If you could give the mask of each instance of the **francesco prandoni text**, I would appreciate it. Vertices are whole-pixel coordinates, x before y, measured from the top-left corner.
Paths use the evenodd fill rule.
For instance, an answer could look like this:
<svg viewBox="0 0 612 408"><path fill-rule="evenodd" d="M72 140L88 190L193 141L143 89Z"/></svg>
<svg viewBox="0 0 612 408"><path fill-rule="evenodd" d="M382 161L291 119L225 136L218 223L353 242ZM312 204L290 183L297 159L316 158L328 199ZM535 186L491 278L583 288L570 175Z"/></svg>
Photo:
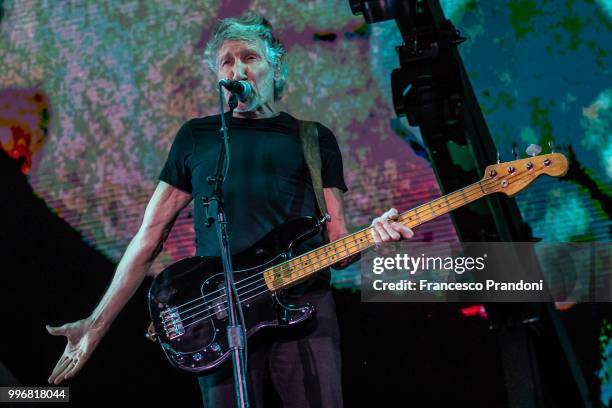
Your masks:
<svg viewBox="0 0 612 408"><path fill-rule="evenodd" d="M543 280L536 282L526 282L522 280L515 282L499 282L489 279L484 282L434 282L423 279L416 281L404 279L396 282L385 282L381 280L373 280L373 289L377 291L426 291L430 292L445 291L480 291L484 290L491 291L543 291Z"/></svg>

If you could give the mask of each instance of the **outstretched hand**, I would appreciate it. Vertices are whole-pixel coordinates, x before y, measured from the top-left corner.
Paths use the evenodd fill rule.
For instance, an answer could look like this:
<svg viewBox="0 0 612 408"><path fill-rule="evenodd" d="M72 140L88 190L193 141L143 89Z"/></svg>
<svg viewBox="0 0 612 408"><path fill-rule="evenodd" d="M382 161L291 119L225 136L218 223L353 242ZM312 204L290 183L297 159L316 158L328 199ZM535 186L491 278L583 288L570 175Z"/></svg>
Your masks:
<svg viewBox="0 0 612 408"><path fill-rule="evenodd" d="M65 336L68 340L64 351L48 380L49 383L58 384L67 379L75 375L83 366L88 359L100 340L99 336L92 328L91 322L87 319L83 319L78 321L70 323L57 327L46 326L47 331L54 336Z"/></svg>

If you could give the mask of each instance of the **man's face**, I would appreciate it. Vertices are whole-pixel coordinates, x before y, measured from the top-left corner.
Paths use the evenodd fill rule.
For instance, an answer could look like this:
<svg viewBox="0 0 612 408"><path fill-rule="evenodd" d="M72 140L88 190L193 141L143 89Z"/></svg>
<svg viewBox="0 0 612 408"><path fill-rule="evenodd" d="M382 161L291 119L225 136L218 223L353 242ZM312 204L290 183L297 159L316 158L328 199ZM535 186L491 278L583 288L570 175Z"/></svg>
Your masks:
<svg viewBox="0 0 612 408"><path fill-rule="evenodd" d="M265 56L264 45L263 41L258 40L254 43L236 40L227 40L222 45L217 55L218 79L245 80L252 84L253 92L246 102L240 102L235 110L237 112L248 112L253 111L266 104L271 104L274 99L274 71Z"/></svg>

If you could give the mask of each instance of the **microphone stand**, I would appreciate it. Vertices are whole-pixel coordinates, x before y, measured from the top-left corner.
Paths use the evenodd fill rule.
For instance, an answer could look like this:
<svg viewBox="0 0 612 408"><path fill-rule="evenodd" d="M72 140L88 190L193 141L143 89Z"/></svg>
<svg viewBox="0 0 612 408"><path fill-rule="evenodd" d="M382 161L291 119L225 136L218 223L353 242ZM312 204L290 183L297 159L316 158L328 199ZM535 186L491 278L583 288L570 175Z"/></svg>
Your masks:
<svg viewBox="0 0 612 408"><path fill-rule="evenodd" d="M207 182L213 186L211 198L203 197L203 204L205 208L206 220L205 224L208 229L214 222L214 218L209 216L208 209L212 202L216 203L217 217L216 229L221 255L225 278L224 286L228 308L227 340L232 356L234 382L238 407L243 408L249 407L247 390L246 371L247 364L245 323L241 304L238 297L234 281L229 238L227 231L227 220L223 208L223 194L222 185L229 169L230 155L228 130L225 117L222 85L218 83L218 89L222 127L220 131L223 135L223 141L220 151L214 175L207 178ZM230 119L238 103L236 93L232 93L228 101Z"/></svg>

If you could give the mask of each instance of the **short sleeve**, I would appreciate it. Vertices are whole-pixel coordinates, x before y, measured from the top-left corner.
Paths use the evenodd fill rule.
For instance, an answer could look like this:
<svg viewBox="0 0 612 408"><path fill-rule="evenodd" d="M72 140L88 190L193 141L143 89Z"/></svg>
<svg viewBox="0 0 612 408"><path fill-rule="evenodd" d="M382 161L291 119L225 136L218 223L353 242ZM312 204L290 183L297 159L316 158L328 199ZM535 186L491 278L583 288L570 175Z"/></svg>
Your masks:
<svg viewBox="0 0 612 408"><path fill-rule="evenodd" d="M163 181L185 192L191 193L192 189L190 163L190 159L193 152L193 139L190 126L190 122L186 122L179 130L176 135L172 145L167 159L159 176L159 180Z"/></svg>
<svg viewBox="0 0 612 408"><path fill-rule="evenodd" d="M343 165L341 153L335 137L331 130L318 123L319 143L322 165L322 181L323 187L329 188L334 187L338 188L345 193L348 189L345 183L343 172Z"/></svg>

